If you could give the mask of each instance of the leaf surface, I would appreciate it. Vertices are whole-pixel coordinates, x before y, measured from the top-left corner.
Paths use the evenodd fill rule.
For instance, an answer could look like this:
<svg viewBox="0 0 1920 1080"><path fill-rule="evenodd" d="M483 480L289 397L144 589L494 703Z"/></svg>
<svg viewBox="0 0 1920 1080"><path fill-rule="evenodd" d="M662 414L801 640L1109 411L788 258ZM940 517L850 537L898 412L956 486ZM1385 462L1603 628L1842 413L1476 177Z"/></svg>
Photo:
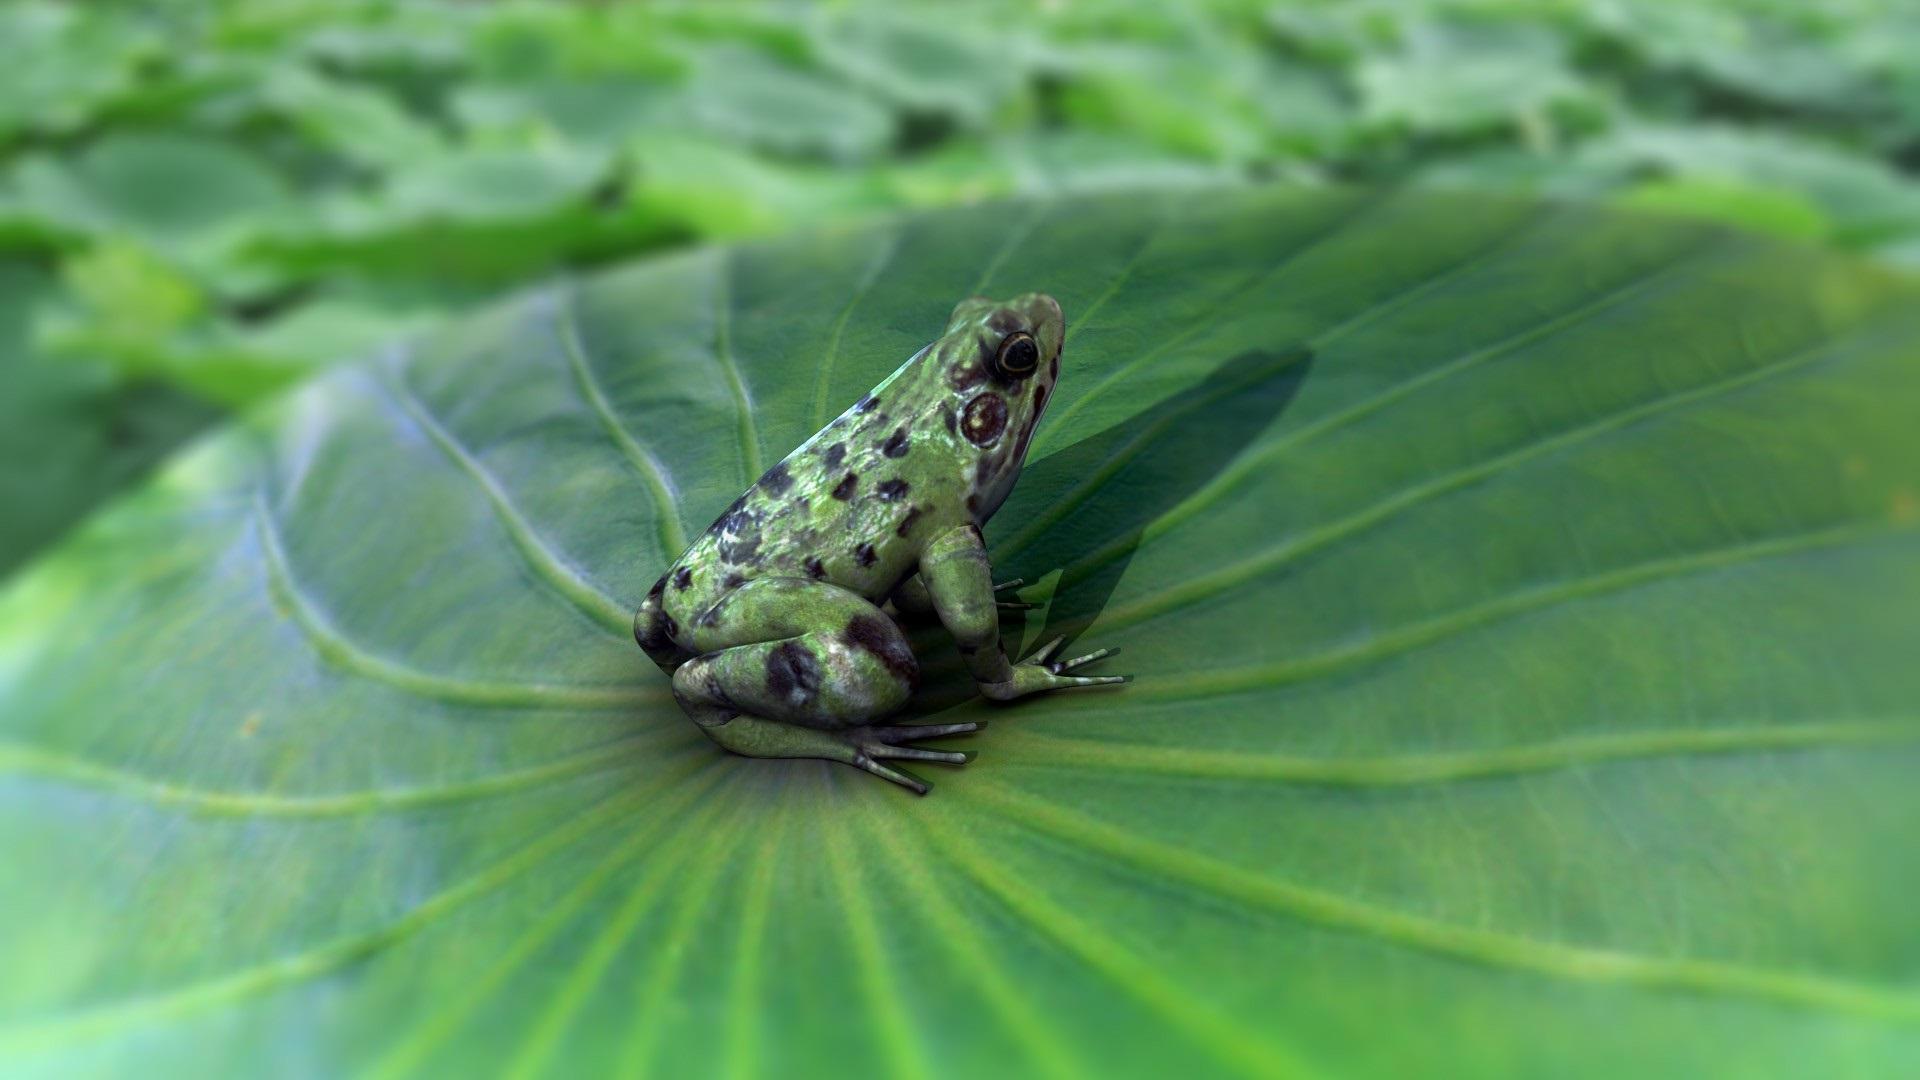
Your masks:
<svg viewBox="0 0 1920 1080"><path fill-rule="evenodd" d="M521 298L398 358L333 372L201 444L14 582L0 603L0 1064L20 1070L551 1074L825 1072L964 1075L1012 1064L1050 1073L1788 1074L1810 1060L1886 1075L1920 1054L1920 932L1915 932L1913 611L1919 608L1920 300L1911 281L1847 260L1716 229L1570 206L1408 192L1232 190L986 206L647 261ZM910 717L995 721L922 801L843 766L725 757L686 720L628 635L628 614L671 557L755 477L936 333L956 298L1037 288L1059 297L1071 326L1059 391L1018 489L987 531L998 569L1044 605L1008 636L1123 647L1134 685L995 708L976 699L937 630L915 637L929 679Z"/></svg>

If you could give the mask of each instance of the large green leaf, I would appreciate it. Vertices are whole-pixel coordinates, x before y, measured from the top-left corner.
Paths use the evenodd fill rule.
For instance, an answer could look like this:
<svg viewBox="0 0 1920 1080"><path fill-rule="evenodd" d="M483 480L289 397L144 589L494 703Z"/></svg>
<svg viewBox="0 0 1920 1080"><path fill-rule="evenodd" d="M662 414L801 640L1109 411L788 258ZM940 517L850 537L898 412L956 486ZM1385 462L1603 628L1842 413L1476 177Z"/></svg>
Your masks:
<svg viewBox="0 0 1920 1080"><path fill-rule="evenodd" d="M1229 191L991 206L655 260L522 299L410 355L332 374L199 447L40 562L0 599L0 1061L6 1069L223 1073L979 1071L1017 1061L1051 1073L1204 1071L1381 1073L1902 1073L1920 1058L1914 612L1920 609L1920 293L1902 278L1820 253L1675 221L1424 193ZM672 554L753 478L933 334L958 296L1052 291L1071 320L1060 394L1017 493L988 530L1001 572L1039 582L1023 641L1062 631L1124 649L1134 685L993 708L974 698L937 630L919 635L929 683L912 715L996 720L923 801L841 765L725 757L685 720L628 636L628 613Z"/></svg>

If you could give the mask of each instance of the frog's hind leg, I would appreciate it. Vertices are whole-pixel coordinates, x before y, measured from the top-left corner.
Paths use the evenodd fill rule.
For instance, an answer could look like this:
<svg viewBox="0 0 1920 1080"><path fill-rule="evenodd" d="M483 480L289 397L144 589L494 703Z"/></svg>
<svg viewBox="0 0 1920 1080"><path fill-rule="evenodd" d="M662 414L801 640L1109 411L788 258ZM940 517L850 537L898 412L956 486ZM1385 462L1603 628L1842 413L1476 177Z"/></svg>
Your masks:
<svg viewBox="0 0 1920 1080"><path fill-rule="evenodd" d="M674 641L680 629L673 617L664 610L662 599L666 578L662 577L653 587L636 612L633 629L637 644L664 672L670 675L693 654Z"/></svg>
<svg viewBox="0 0 1920 1080"><path fill-rule="evenodd" d="M735 753L759 757L815 757L844 762L924 794L929 785L885 762L911 760L962 765L970 754L927 750L907 745L909 741L972 733L980 724L871 726L904 705L918 681L918 666L903 634L890 618L860 596L830 584L806 579L768 578L747 583L721 599L689 628L696 647L707 650L678 666L672 683L682 707L716 743Z"/></svg>

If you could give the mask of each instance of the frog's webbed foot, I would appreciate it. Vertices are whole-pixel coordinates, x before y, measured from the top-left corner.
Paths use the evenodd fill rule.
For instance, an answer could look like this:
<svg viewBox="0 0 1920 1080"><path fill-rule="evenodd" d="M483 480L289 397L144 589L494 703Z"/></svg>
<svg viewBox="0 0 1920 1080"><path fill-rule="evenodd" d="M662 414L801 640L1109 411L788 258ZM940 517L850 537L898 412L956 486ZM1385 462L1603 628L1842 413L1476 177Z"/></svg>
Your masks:
<svg viewBox="0 0 1920 1080"><path fill-rule="evenodd" d="M1023 663L1039 665L1055 676L1061 676L1080 667L1117 655L1120 651L1118 647L1105 648L1074 658L1056 661L1051 658L1065 642L1065 636L1057 636L1030 655ZM1117 676L1076 676L1074 685L1104 685L1128 682L1132 676L1121 675Z"/></svg>
<svg viewBox="0 0 1920 1080"><path fill-rule="evenodd" d="M1105 648L1080 656L1064 660L1053 659L1065 641L1065 637L1057 637L1042 646L1028 657L1012 666L1012 678L1004 683L981 683L982 694L993 700L1008 701L1043 691L1123 684L1132 680L1128 675L1092 676L1069 674L1079 669L1117 654L1119 648Z"/></svg>
<svg viewBox="0 0 1920 1080"><path fill-rule="evenodd" d="M920 795L926 794L931 786L912 775L884 763L888 760L925 761L960 766L972 761L973 753L928 750L906 744L911 741L971 734L984 729L984 721L948 724L881 726L847 728L841 735L851 750L847 763L905 787Z"/></svg>

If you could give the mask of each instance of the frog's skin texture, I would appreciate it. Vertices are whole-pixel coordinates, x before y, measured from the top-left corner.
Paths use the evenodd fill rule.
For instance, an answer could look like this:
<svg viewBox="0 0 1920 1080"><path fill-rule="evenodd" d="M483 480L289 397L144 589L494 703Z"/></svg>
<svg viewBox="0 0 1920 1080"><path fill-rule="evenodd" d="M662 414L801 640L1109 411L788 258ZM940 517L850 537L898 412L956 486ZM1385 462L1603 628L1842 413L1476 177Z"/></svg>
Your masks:
<svg viewBox="0 0 1920 1080"><path fill-rule="evenodd" d="M900 628L880 606L890 600L903 613L934 613L955 639L982 694L1000 703L1045 690L1120 683L1125 677L1067 674L1113 653L1106 649L1066 661L1052 660L1058 639L1018 664L1009 661L1000 642L998 610L1028 605L998 602L980 527L1000 507L1019 476L1033 433L1054 389L1066 324L1053 298L1031 292L1003 303L973 297L955 306L944 333L760 478L657 580L635 616L635 636L642 649L672 677L676 699L701 729L726 750L755 757L817 757L845 762L924 794L928 784L884 762L892 758L963 765L971 755L908 747L911 740L973 733L983 724L872 726L904 705L920 679L918 664Z"/></svg>

